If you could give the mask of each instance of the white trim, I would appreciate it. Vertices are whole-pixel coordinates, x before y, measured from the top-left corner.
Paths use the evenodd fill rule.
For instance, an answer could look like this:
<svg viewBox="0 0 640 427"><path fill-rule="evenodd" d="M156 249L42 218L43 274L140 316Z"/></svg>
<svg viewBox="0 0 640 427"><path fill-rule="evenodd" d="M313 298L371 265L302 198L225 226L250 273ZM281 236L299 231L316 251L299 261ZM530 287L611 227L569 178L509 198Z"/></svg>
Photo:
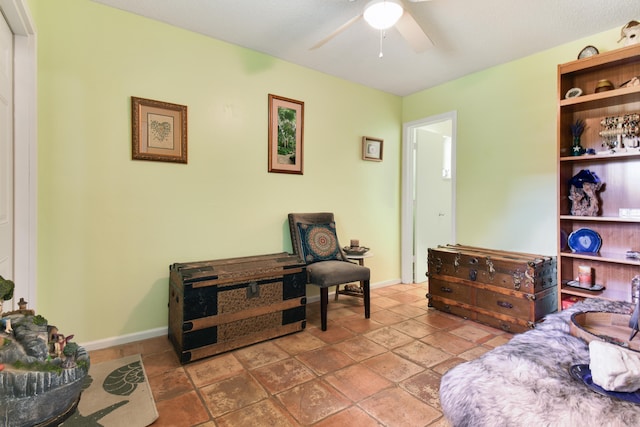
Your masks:
<svg viewBox="0 0 640 427"><path fill-rule="evenodd" d="M27 295L15 295L27 299L30 309L36 309L36 302L37 204L37 103L36 90L37 86L36 35L35 28L25 0L0 0L0 8L14 34L14 196L14 225L15 229L14 258L14 282L20 283L22 288L27 290Z"/></svg>
<svg viewBox="0 0 640 427"><path fill-rule="evenodd" d="M79 344L88 351L94 351L106 348L144 340L168 335L168 328L166 327L157 328L120 336L107 338ZM380 288L400 283L399 278L378 283L371 285L371 289ZM307 304L319 301L321 296L317 295L307 299ZM333 301L331 297L329 301Z"/></svg>
<svg viewBox="0 0 640 427"><path fill-rule="evenodd" d="M14 35L19 36L27 36L35 35L35 28L26 3L26 0L0 0L0 9L2 12Z"/></svg>
<svg viewBox="0 0 640 427"><path fill-rule="evenodd" d="M168 327L161 327L157 328L116 337L112 337L79 344L88 351L93 351L115 346L144 340L161 336L168 336Z"/></svg>
<svg viewBox="0 0 640 427"><path fill-rule="evenodd" d="M401 240L401 277L402 283L413 283L414 243L414 202L413 197L415 189L414 177L415 173L414 166L414 146L416 142L415 133L418 128L449 119L452 123L452 151L451 155L452 195L452 205L451 209L453 242L456 242L456 230L455 226L456 210L456 155L457 127L457 110L402 124L403 126L402 167Z"/></svg>
<svg viewBox="0 0 640 427"><path fill-rule="evenodd" d="M413 280L413 198L415 184L413 179L414 173L414 169L413 164L414 160L415 128L421 121L415 121L403 124L402 163L402 184L401 195L402 199L401 208L401 279L402 283L411 283Z"/></svg>

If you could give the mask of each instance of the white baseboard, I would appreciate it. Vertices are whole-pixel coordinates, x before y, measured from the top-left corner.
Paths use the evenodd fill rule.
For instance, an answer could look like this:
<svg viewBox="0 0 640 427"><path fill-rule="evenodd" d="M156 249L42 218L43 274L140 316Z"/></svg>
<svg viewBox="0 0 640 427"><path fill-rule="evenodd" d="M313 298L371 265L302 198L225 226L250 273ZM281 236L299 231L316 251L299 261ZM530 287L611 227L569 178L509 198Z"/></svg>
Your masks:
<svg viewBox="0 0 640 427"><path fill-rule="evenodd" d="M148 330L125 335L98 340L85 343L78 344L83 347L88 351L93 351L115 346L162 336L168 336L168 327L157 328Z"/></svg>
<svg viewBox="0 0 640 427"><path fill-rule="evenodd" d="M88 351L93 351L143 340L168 335L168 327L160 327L148 330L120 336L112 337L94 341L78 344ZM390 281L379 282L371 285L371 289L381 288L401 283L401 279L388 280ZM307 303L316 302L320 300L320 294L307 298ZM334 296L335 292L329 294Z"/></svg>

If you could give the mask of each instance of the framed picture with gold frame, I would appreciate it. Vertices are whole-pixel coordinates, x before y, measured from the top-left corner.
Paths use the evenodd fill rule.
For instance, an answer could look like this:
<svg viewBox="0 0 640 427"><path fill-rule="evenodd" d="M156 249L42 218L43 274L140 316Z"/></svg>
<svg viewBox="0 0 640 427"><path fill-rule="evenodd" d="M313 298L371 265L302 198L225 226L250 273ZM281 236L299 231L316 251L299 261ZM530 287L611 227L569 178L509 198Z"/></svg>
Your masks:
<svg viewBox="0 0 640 427"><path fill-rule="evenodd" d="M295 174L303 175L303 146L304 124L304 102L269 94L268 99L269 106L268 115L268 172Z"/></svg>
<svg viewBox="0 0 640 427"><path fill-rule="evenodd" d="M132 159L180 163L187 163L187 106L136 97L131 97L132 121Z"/></svg>
<svg viewBox="0 0 640 427"><path fill-rule="evenodd" d="M364 136L362 139L362 159L364 160L381 162L383 159L383 139L381 139Z"/></svg>

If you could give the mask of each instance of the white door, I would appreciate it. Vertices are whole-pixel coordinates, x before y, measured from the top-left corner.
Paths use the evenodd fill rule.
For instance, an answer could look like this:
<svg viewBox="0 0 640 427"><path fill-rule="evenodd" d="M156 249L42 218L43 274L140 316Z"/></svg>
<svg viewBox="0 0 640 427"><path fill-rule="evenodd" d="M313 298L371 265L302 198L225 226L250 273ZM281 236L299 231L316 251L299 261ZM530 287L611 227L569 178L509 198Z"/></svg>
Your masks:
<svg viewBox="0 0 640 427"><path fill-rule="evenodd" d="M418 129L416 136L415 209L414 245L415 246L414 283L421 283L426 281L427 264L427 249L443 244L453 243L452 238L452 182L450 161L451 157L451 133L447 125L450 129L451 121L441 123L446 127L442 131L438 129L440 123Z"/></svg>
<svg viewBox="0 0 640 427"><path fill-rule="evenodd" d="M424 283L427 279L427 249L442 244L455 243L455 159L456 111L404 124L403 135L402 232L401 266L403 283Z"/></svg>
<svg viewBox="0 0 640 427"><path fill-rule="evenodd" d="M13 166L14 162L13 139L13 35L3 16L0 14L0 274L6 279L13 279L14 272L13 268L14 262L13 256L14 238L14 222L13 217L14 207L13 203L14 197ZM4 302L4 312L13 310L11 302Z"/></svg>

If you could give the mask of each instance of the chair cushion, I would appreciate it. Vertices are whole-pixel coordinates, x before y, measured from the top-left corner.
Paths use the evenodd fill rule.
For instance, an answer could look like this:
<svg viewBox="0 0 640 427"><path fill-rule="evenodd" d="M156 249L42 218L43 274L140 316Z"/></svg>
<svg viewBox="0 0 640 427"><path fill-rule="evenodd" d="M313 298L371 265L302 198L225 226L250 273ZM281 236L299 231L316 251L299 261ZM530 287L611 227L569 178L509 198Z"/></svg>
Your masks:
<svg viewBox="0 0 640 427"><path fill-rule="evenodd" d="M299 231L301 243L304 254L304 261L308 264L320 261L333 260L340 259L340 250L335 229L335 223L333 222L322 224L308 224L299 222L297 225Z"/></svg>
<svg viewBox="0 0 640 427"><path fill-rule="evenodd" d="M346 261L342 261L333 260L317 262L307 266L308 283L322 287L325 287L352 282L366 281L370 279L370 268Z"/></svg>

